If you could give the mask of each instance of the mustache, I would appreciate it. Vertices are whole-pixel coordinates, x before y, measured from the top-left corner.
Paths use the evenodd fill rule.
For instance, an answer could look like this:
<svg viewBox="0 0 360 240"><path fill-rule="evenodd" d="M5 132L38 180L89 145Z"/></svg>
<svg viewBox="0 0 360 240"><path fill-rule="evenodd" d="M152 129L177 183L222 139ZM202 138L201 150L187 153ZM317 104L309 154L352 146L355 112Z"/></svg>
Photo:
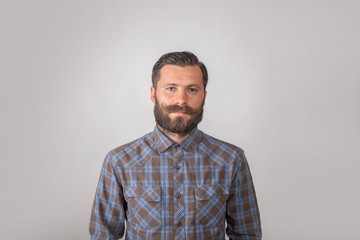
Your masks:
<svg viewBox="0 0 360 240"><path fill-rule="evenodd" d="M182 112L186 113L190 115L193 115L197 113L197 110L190 107L186 105L182 106L176 105L170 105L168 106L162 106L163 109L169 113L176 112Z"/></svg>

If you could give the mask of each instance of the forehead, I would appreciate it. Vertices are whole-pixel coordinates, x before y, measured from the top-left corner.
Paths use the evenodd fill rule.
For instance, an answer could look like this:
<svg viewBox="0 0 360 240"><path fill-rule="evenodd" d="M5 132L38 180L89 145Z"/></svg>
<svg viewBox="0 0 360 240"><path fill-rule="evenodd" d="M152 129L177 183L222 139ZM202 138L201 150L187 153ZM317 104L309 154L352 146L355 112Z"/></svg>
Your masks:
<svg viewBox="0 0 360 240"><path fill-rule="evenodd" d="M203 85L202 82L202 72L199 66L198 65L192 66L183 66L185 67L174 65L166 65L161 68L160 73L160 78L158 84L174 83L179 84L181 83L186 84L198 84Z"/></svg>

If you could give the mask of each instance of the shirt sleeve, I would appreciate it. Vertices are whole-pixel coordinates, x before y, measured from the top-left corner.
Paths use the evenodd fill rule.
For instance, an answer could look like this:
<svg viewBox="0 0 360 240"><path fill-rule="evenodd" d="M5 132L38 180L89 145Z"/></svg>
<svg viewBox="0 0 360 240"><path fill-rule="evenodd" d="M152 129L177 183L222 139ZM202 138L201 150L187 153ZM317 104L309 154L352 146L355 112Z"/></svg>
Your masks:
<svg viewBox="0 0 360 240"><path fill-rule="evenodd" d="M249 167L243 151L240 157L240 162L237 167L235 174L230 187L229 196L227 203L226 217L227 223L227 227L226 231L230 240L261 240L262 235L259 211L254 187Z"/></svg>
<svg viewBox="0 0 360 240"><path fill-rule="evenodd" d="M109 240L120 239L124 233L125 213L124 200L122 188L112 164L112 157L109 153L105 159L101 173L92 209L89 230L92 240Z"/></svg>

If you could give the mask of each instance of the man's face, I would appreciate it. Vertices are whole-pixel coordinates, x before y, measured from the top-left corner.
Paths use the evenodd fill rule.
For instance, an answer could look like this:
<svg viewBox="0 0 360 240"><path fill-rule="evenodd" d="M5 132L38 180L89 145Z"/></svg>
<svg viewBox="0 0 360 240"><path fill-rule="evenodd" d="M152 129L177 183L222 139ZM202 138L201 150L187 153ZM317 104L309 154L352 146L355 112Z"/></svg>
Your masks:
<svg viewBox="0 0 360 240"><path fill-rule="evenodd" d="M157 124L165 130L174 133L185 135L191 132L198 124L201 121L203 113L203 106L205 102L206 93L202 80L202 73L199 66L188 66L184 67L172 65L165 65L160 71L160 77L156 89L152 86L151 91L151 99L155 104L154 113Z"/></svg>

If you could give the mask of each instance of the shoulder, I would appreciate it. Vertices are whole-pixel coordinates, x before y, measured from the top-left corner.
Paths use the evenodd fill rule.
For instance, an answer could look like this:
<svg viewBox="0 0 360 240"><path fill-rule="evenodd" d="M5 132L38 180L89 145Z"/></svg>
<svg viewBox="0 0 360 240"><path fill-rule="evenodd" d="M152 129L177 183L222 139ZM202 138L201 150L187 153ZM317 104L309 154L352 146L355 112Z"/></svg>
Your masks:
<svg viewBox="0 0 360 240"><path fill-rule="evenodd" d="M219 139L202 132L203 136L202 141L199 143L203 145L203 147L212 148L220 148L229 151L234 151L242 155L244 154L244 153L243 149L233 144Z"/></svg>
<svg viewBox="0 0 360 240"><path fill-rule="evenodd" d="M239 162L244 160L245 159L245 155L243 149L233 144L219 139L209 135L205 133L201 133L203 134L203 136L199 144L199 150L210 154L215 156L219 159L221 159L226 162L233 164L234 160Z"/></svg>
<svg viewBox="0 0 360 240"><path fill-rule="evenodd" d="M120 146L110 151L107 156L111 162L114 166L129 166L135 164L150 155L155 151L154 148L153 134L152 132L130 142Z"/></svg>

